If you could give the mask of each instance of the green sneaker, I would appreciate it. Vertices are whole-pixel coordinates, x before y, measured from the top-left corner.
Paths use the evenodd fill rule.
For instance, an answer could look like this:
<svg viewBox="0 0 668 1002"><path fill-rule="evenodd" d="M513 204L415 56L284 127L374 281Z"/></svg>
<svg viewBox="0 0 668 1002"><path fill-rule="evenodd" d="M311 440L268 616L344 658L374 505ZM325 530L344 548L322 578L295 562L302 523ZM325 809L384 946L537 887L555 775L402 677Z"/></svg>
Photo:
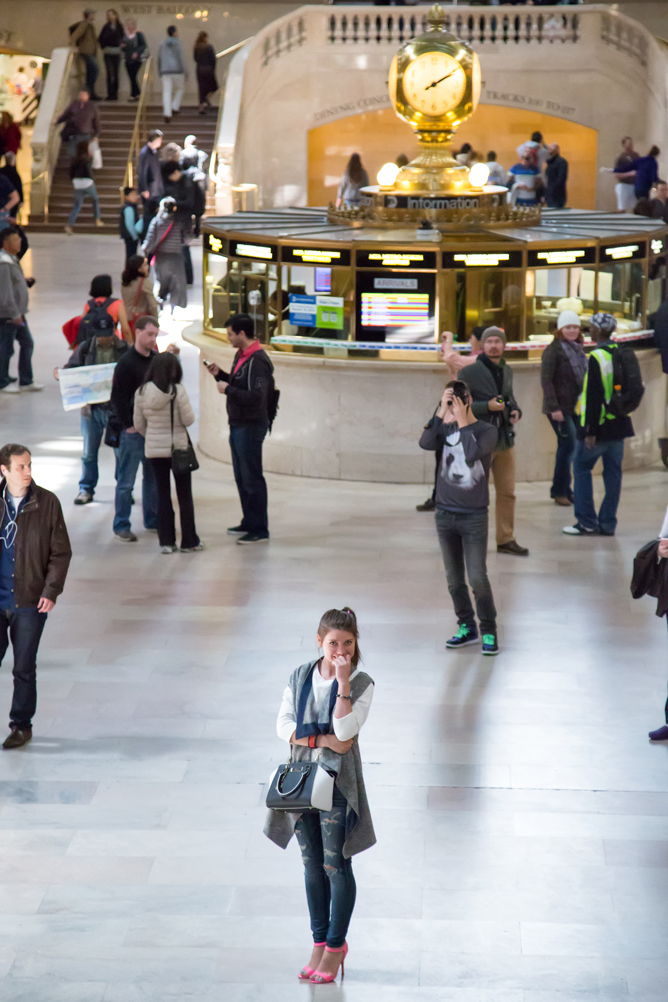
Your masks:
<svg viewBox="0 0 668 1002"><path fill-rule="evenodd" d="M479 636L475 627L472 628L465 625L462 625L454 636L446 642L446 648L458 648L479 643Z"/></svg>
<svg viewBox="0 0 668 1002"><path fill-rule="evenodd" d="M499 648L497 638L494 634L483 634L482 654L484 655L493 656L499 654Z"/></svg>

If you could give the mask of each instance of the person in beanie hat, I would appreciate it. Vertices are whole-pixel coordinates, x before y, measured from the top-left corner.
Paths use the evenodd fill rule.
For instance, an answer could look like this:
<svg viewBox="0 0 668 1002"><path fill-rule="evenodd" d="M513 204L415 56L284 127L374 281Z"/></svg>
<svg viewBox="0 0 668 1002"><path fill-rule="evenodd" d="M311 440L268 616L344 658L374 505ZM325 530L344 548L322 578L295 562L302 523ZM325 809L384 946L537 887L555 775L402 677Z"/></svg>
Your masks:
<svg viewBox="0 0 668 1002"><path fill-rule="evenodd" d="M634 435L630 414L638 405L644 392L639 364L633 349L611 340L618 322L610 313L595 313L591 320L590 333L597 347L590 353L582 391L576 410L578 439L573 464L575 525L564 527L563 533L579 536L599 534L613 537L617 524L617 510L621 493L624 439ZM597 515L594 505L592 471L600 457L603 464L604 499Z"/></svg>
<svg viewBox="0 0 668 1002"><path fill-rule="evenodd" d="M446 363L452 378L456 379L460 371L474 363L482 351L482 347L479 339L486 327L482 326L473 327L469 341L471 351L467 354L462 354L453 348L454 337L453 331L442 331L441 340L440 359ZM423 503L416 505L416 510L430 512L436 510L436 480L431 496ZM435 478L437 478L442 454L442 447L438 444L435 451L436 462L435 469Z"/></svg>
<svg viewBox="0 0 668 1002"><path fill-rule="evenodd" d="M566 506L572 504L571 467L577 440L575 421L575 410L582 388L587 367L587 357L582 346L583 340L580 317L573 310L564 310L559 315L553 341L544 349L541 360L541 382L543 390L543 412L547 417L557 437L557 447L551 495L556 504Z"/></svg>
<svg viewBox="0 0 668 1002"><path fill-rule="evenodd" d="M479 339L483 350L476 362L466 368L463 377L470 391L472 413L478 420L492 424L498 429L498 440L492 456L491 468L496 494L496 532L497 552L525 556L529 553L528 549L519 545L514 537L515 485L514 425L521 417L521 411L514 397L512 371L503 358L506 341L506 334L500 327L488 326L482 332Z"/></svg>

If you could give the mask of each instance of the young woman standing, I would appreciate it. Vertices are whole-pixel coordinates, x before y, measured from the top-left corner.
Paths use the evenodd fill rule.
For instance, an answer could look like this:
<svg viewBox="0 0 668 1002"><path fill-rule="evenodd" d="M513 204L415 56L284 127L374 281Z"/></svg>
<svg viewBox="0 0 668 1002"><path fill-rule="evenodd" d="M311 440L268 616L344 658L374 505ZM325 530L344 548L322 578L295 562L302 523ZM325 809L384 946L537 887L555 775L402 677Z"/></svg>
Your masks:
<svg viewBox="0 0 668 1002"><path fill-rule="evenodd" d="M118 101L119 75L119 69L123 43L125 36L125 31L116 9L107 9L106 14L106 22L101 31L98 41L104 55L107 85L107 101Z"/></svg>
<svg viewBox="0 0 668 1002"><path fill-rule="evenodd" d="M158 494L158 536L162 554L170 554L177 551L174 512L171 499L172 450L188 447L187 427L194 423L195 417L185 388L182 384L182 368L177 356L167 351L153 356L143 384L135 394L133 420L134 429L145 437L145 454L153 470ZM189 472L173 473L179 506L181 527L181 552L193 552L205 549L196 532L191 476Z"/></svg>
<svg viewBox="0 0 668 1002"><path fill-rule="evenodd" d="M583 340L580 317L573 310L565 310L559 314L556 331L552 342L545 347L541 360L541 380L543 391L543 412L548 418L557 437L557 448L551 495L557 505L567 506L572 503L571 470L576 444L575 409L582 389L587 366L587 357L582 346Z"/></svg>
<svg viewBox="0 0 668 1002"><path fill-rule="evenodd" d="M199 114L204 115L210 106L209 95L218 90L218 83L216 77L216 56L214 47L209 42L209 35L205 32L200 32L197 37L193 52L193 57L196 64L199 95Z"/></svg>
<svg viewBox="0 0 668 1002"><path fill-rule="evenodd" d="M314 944L310 959L299 975L299 979L321 984L334 981L348 951L346 936L355 901L356 889L350 857L372 846L376 841L364 785L358 735L367 718L373 697L374 683L368 675L357 667L360 657L356 616L350 608L328 610L321 619L316 638L322 657L301 666L293 673L284 692L277 723L278 736L290 743L292 760L317 761L335 777L332 811L295 814L270 810L264 833L281 848L285 848L294 832L300 846L305 873L306 892Z"/></svg>

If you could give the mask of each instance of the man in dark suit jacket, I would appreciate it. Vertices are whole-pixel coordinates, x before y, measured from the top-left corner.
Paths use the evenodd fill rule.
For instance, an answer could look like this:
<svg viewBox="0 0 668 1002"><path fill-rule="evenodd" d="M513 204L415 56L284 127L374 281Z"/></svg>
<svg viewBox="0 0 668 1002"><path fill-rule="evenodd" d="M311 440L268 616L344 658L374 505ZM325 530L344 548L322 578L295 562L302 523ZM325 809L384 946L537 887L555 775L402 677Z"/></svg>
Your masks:
<svg viewBox="0 0 668 1002"><path fill-rule="evenodd" d="M147 142L139 154L137 184L143 200L144 209L143 218L143 233L147 233L152 218L156 215L160 200L164 193L164 189L158 152L163 140L163 134L161 130L155 129L148 133Z"/></svg>

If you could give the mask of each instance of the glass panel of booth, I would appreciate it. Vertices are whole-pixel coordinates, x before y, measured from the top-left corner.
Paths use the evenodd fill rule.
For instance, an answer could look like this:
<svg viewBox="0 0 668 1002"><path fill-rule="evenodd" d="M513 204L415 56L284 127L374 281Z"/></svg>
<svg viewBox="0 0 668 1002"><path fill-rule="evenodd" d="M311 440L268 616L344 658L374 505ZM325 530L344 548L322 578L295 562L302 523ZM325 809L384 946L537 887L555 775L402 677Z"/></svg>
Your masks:
<svg viewBox="0 0 668 1002"><path fill-rule="evenodd" d="M205 326L216 331L224 332L224 322L233 313L247 313L253 318L257 337L264 343L268 343L270 330L271 304L276 299L278 283L277 248L235 241L225 241L210 234L205 234L204 267L204 316ZM255 256L267 259L254 260Z"/></svg>

